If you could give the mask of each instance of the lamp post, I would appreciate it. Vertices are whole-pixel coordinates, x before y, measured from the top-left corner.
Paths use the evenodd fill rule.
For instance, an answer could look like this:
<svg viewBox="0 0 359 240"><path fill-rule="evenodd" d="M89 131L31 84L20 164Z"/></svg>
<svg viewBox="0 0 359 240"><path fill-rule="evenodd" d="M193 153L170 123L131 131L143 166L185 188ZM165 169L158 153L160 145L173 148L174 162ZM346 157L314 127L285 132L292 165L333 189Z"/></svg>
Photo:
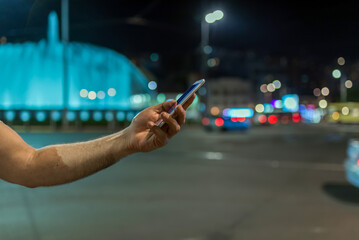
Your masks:
<svg viewBox="0 0 359 240"><path fill-rule="evenodd" d="M340 101L342 102L346 102L347 98L347 87L345 85L346 78L345 74L341 74L343 73L338 69L335 69L334 71L333 69L332 76L335 78L340 80Z"/></svg>
<svg viewBox="0 0 359 240"><path fill-rule="evenodd" d="M215 22L220 20L224 17L224 13L220 10L219 10L214 11L214 12L206 14L204 18L202 19L201 24L201 42L200 46L201 56L201 72L203 76L205 75L207 67L207 54L208 54L205 50L205 49L209 44L209 29L210 31L209 25Z"/></svg>
<svg viewBox="0 0 359 240"><path fill-rule="evenodd" d="M343 74L340 79L340 96L341 102L346 102L347 100L347 89L345 85L346 78L347 77Z"/></svg>
<svg viewBox="0 0 359 240"><path fill-rule="evenodd" d="M68 52L69 30L69 0L62 0L61 3L61 32L63 44L63 103L64 109L63 107L62 121L63 127L67 128L69 123L67 119L67 114L69 102L69 78L68 73L69 75L68 62Z"/></svg>

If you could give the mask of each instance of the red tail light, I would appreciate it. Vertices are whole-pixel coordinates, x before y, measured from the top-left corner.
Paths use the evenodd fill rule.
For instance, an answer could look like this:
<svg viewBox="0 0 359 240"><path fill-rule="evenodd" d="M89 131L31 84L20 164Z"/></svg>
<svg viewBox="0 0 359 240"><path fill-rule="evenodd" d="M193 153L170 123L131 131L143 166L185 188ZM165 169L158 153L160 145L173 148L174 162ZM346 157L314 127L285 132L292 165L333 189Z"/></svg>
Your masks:
<svg viewBox="0 0 359 240"><path fill-rule="evenodd" d="M215 118L215 124L218 128L219 127L223 126L224 122L225 121L221 118L217 118L216 120Z"/></svg>
<svg viewBox="0 0 359 240"><path fill-rule="evenodd" d="M265 115L261 115L258 117L258 121L261 123L265 123L267 121L267 117Z"/></svg>
<svg viewBox="0 0 359 240"><path fill-rule="evenodd" d="M270 115L268 118L268 122L271 124L275 124L277 121L277 116L275 115Z"/></svg>

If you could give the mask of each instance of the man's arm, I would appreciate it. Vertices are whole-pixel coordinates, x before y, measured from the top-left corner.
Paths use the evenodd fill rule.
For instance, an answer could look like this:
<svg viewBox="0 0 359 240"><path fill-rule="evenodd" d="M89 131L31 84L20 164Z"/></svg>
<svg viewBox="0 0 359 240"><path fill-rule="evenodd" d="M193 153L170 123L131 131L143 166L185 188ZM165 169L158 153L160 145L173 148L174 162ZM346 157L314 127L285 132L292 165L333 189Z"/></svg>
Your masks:
<svg viewBox="0 0 359 240"><path fill-rule="evenodd" d="M46 186L55 185L71 182L89 175L111 165L131 153L127 145L126 129L120 132L98 139L85 142L67 144L63 144L48 146L37 150L27 145L15 132L6 126L8 133L12 132L14 136L8 142L7 146L10 150L5 150L5 146L0 147L8 152L7 157L1 157L0 164L0 176L5 180L28 187ZM16 145L16 149L13 147Z"/></svg>
<svg viewBox="0 0 359 240"><path fill-rule="evenodd" d="M87 176L107 167L110 166L122 158L130 154L137 152L146 152L154 150L165 145L169 139L173 136L180 130L180 126L185 123L185 109L193 102L194 96L183 107L179 105L173 117L169 116L166 112L176 101L167 102L145 109L135 117L129 127L119 132L97 139L89 141L77 143L53 145L38 149L33 148L23 141L19 135L10 128L4 124L0 122L0 178L10 182L29 187L46 186L68 183ZM154 123L161 117L167 124L161 128L157 127Z"/></svg>

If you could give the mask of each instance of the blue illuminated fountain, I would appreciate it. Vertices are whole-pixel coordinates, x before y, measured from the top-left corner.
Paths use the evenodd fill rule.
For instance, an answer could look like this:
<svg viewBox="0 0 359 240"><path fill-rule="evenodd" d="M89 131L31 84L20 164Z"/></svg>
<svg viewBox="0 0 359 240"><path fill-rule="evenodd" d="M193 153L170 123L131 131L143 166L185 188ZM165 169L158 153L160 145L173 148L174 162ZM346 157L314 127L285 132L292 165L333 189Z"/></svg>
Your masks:
<svg viewBox="0 0 359 240"><path fill-rule="evenodd" d="M67 43L68 81L68 102L64 100L63 94L64 80L64 44L59 40L58 19L55 12L51 12L49 16L48 38L37 43L29 42L18 44L10 44L0 45L0 109L21 109L38 110L63 109L67 102L69 110L90 109L110 109L127 110L131 109L131 96L138 94L148 97L151 91L147 88L148 80L125 56L106 48L84 43L74 42Z"/></svg>

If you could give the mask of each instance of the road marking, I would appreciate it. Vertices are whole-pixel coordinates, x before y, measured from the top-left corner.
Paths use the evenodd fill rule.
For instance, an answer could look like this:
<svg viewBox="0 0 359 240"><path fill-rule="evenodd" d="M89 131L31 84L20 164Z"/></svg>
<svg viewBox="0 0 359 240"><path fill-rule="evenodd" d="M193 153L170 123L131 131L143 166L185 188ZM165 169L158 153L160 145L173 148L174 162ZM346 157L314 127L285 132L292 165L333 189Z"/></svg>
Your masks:
<svg viewBox="0 0 359 240"><path fill-rule="evenodd" d="M314 170L325 171L335 171L344 172L344 165L339 163L324 163L310 162L288 161L268 160L248 159L240 158L236 155L231 154L227 153L217 152L200 152L199 155L204 156L205 159L210 160L217 160L234 161L242 164L254 166L268 166L274 168L300 169Z"/></svg>
<svg viewBox="0 0 359 240"><path fill-rule="evenodd" d="M223 154L220 152L206 152L205 154L205 158L209 160L223 160Z"/></svg>

